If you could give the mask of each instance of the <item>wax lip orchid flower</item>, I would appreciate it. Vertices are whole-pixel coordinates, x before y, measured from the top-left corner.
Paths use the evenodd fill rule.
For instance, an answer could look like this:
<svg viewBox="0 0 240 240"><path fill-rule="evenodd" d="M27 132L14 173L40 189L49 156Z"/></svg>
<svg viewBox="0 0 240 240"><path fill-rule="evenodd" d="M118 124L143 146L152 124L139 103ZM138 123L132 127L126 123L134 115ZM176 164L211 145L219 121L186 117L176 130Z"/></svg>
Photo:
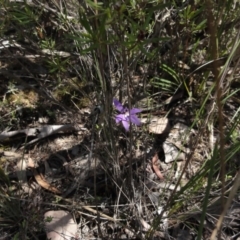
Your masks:
<svg viewBox="0 0 240 240"><path fill-rule="evenodd" d="M126 107L123 106L117 99L113 99L113 103L116 109L117 109L120 114L119 114L115 116L115 120L117 124L121 122L126 131L129 131L130 123L130 122L138 126L142 124L141 123L136 114L141 112L141 110L137 108L133 108L130 110Z"/></svg>

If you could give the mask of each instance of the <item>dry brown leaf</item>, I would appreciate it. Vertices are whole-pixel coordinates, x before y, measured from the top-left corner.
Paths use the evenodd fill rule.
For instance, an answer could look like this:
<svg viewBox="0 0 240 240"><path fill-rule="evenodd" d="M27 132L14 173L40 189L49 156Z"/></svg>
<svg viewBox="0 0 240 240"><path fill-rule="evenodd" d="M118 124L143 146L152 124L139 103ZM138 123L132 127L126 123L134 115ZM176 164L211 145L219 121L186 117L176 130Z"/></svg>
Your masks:
<svg viewBox="0 0 240 240"><path fill-rule="evenodd" d="M21 186L21 192L23 191L25 193L31 194L32 192L32 188L30 188L30 187L27 180L27 162L25 158L21 157L21 159L19 159L15 168L17 177L19 182Z"/></svg>
<svg viewBox="0 0 240 240"><path fill-rule="evenodd" d="M23 155L12 151L5 151L4 150L3 155L8 158L12 158L16 159L17 158L21 158L22 156Z"/></svg>
<svg viewBox="0 0 240 240"><path fill-rule="evenodd" d="M30 158L29 157L29 161L28 165L31 169L34 175L35 179L39 185L45 189L50 191L56 194L61 194L61 192L56 188L47 182L47 181L42 174L39 174L35 168L33 160Z"/></svg>
<svg viewBox="0 0 240 240"><path fill-rule="evenodd" d="M152 227L142 218L140 218L140 221L143 227L144 232L145 231L147 231Z"/></svg>
<svg viewBox="0 0 240 240"><path fill-rule="evenodd" d="M16 166L16 170L17 176L19 181L23 183L27 183L27 176L26 172L27 164L25 159L23 158L24 159L20 159L17 164Z"/></svg>
<svg viewBox="0 0 240 240"><path fill-rule="evenodd" d="M159 118L157 117L153 119L149 125L149 131L150 133L159 134L163 134L161 133L166 132L170 130L170 126L169 119L167 118Z"/></svg>
<svg viewBox="0 0 240 240"><path fill-rule="evenodd" d="M162 180L164 179L164 177L159 168L158 159L158 155L157 153L153 156L152 161L152 167L156 175Z"/></svg>
<svg viewBox="0 0 240 240"><path fill-rule="evenodd" d="M38 173L36 169L32 169L33 171L33 172L35 179L39 185L47 190L48 190L56 194L61 194L61 192L56 188L47 182L43 175Z"/></svg>

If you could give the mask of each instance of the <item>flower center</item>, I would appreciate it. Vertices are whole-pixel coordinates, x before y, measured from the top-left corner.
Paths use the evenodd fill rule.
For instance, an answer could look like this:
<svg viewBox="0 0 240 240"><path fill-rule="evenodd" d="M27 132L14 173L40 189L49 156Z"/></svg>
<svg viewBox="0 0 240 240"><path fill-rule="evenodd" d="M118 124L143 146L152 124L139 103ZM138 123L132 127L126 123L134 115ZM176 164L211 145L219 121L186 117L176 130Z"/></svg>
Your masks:
<svg viewBox="0 0 240 240"><path fill-rule="evenodd" d="M125 117L129 117L129 115L130 115L128 110L126 110L126 112L124 114Z"/></svg>

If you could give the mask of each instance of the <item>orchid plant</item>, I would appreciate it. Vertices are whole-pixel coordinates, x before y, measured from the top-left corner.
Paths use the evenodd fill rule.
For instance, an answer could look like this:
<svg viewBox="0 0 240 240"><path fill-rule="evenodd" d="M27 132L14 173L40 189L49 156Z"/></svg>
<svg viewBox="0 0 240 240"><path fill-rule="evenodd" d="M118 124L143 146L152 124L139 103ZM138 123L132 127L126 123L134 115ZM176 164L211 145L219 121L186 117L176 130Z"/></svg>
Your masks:
<svg viewBox="0 0 240 240"><path fill-rule="evenodd" d="M113 99L113 103L115 107L120 114L116 115L115 118L116 123L118 124L121 122L126 131L129 131L130 126L130 122L138 126L142 125L139 119L136 114L141 112L141 110L137 108L133 108L129 110L128 108L123 106L117 99Z"/></svg>

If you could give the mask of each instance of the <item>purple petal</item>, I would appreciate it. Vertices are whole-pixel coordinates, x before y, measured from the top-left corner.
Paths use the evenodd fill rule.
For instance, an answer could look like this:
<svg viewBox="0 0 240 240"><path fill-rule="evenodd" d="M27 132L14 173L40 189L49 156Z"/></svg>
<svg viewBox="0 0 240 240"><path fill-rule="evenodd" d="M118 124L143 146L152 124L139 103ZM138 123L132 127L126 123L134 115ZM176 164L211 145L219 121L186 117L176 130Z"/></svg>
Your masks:
<svg viewBox="0 0 240 240"><path fill-rule="evenodd" d="M129 129L130 125L128 121L124 120L122 122L123 126L127 132L128 130L129 132Z"/></svg>
<svg viewBox="0 0 240 240"><path fill-rule="evenodd" d="M141 122L136 115L130 115L129 117L130 121L138 126L141 125Z"/></svg>
<svg viewBox="0 0 240 240"><path fill-rule="evenodd" d="M125 115L126 114L118 114L117 116L116 114L115 120L117 124L122 121L127 121L127 119Z"/></svg>
<svg viewBox="0 0 240 240"><path fill-rule="evenodd" d="M123 112L124 111L124 107L123 106L117 99L113 99L113 103L115 107L119 112Z"/></svg>
<svg viewBox="0 0 240 240"><path fill-rule="evenodd" d="M141 111L141 110L137 108L134 108L130 110L130 115L134 114L142 112Z"/></svg>

